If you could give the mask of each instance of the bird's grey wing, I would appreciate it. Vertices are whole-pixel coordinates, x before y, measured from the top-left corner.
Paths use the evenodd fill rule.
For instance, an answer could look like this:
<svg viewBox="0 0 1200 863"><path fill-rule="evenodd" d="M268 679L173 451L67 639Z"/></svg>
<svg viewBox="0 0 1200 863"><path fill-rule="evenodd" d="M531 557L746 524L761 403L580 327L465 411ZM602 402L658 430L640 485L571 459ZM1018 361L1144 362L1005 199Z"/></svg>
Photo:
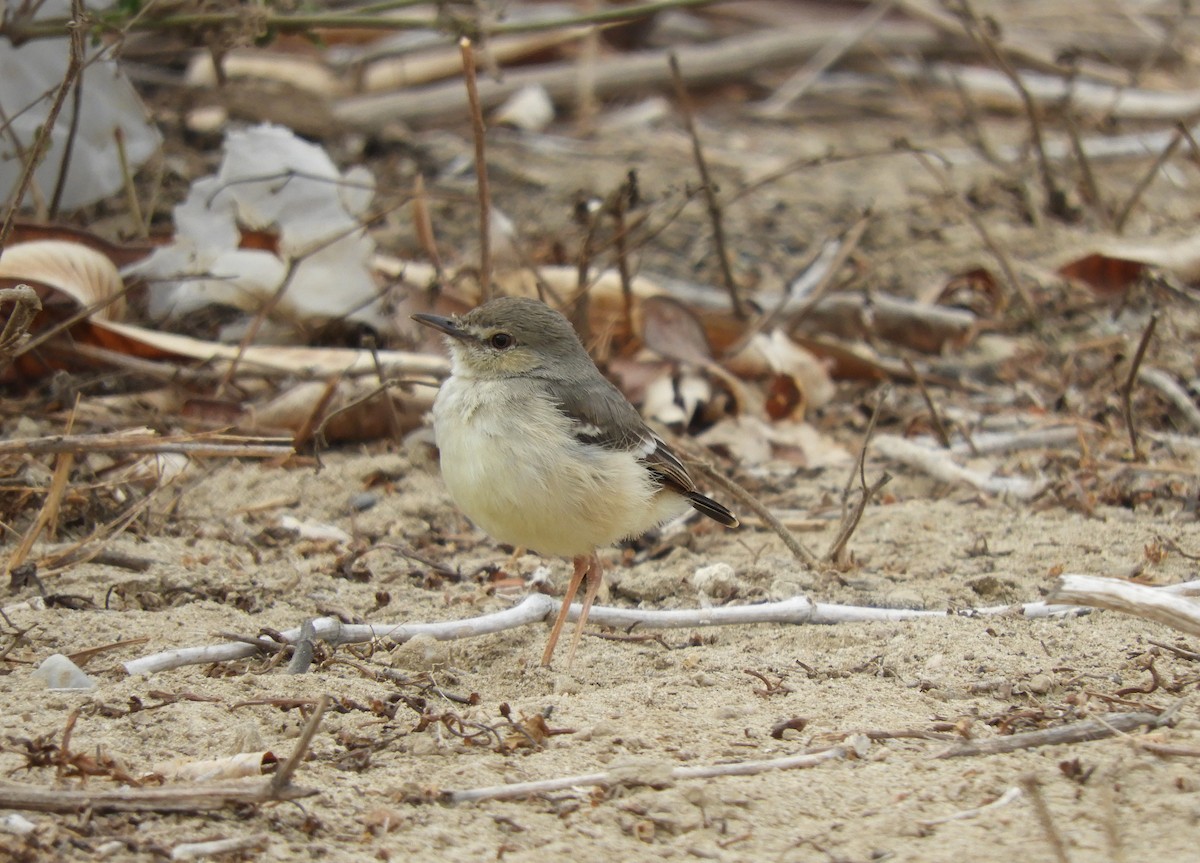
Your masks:
<svg viewBox="0 0 1200 863"><path fill-rule="evenodd" d="M645 464L661 485L685 497L700 512L727 526L735 526L739 523L734 515L723 506L698 492L682 461L656 433L646 425L637 411L614 385L602 377L594 381L578 382L547 382L551 395L561 411L574 422L573 434L582 442L631 453Z"/></svg>

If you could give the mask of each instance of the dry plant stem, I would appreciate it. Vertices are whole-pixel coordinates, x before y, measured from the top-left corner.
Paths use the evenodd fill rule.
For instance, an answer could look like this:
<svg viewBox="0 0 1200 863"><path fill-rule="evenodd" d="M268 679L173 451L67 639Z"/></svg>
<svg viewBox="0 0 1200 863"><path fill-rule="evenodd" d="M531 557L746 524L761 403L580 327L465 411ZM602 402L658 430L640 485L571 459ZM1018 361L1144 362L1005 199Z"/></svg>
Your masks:
<svg viewBox="0 0 1200 863"><path fill-rule="evenodd" d="M979 20L968 0L958 0L966 33L979 47L986 58L997 67L1019 93L1023 106L1030 123L1032 141L1040 176L1050 212L1061 218L1067 216L1066 197L1056 184L1046 152L1039 108L1015 69ZM1028 309L1032 315L1035 309L1029 304Z"/></svg>
<svg viewBox="0 0 1200 863"><path fill-rule="evenodd" d="M1033 449L1053 448L1078 443L1081 430L1077 425L1068 425L1007 432L980 432L975 434L969 443L965 441L952 446L951 451L956 454L975 456L991 454L1007 454Z"/></svg>
<svg viewBox="0 0 1200 863"><path fill-rule="evenodd" d="M475 60L471 40L465 37L459 40L463 61L463 70L474 141L476 177L479 202L480 264L479 282L481 302L488 302L492 296L492 266L490 242L490 218L491 202L486 159L484 118L478 90Z"/></svg>
<svg viewBox="0 0 1200 863"><path fill-rule="evenodd" d="M1004 792L999 798L985 805L971 809L959 811L949 815L917 822L921 827L931 827L959 820L971 819L1003 807L1021 798L1023 793L1020 788L1013 787Z"/></svg>
<svg viewBox="0 0 1200 863"><path fill-rule="evenodd" d="M904 357L904 364L913 380L917 385L930 416L934 432L940 444L945 448L950 449L952 444L946 427L928 389L922 376L910 359Z"/></svg>
<svg viewBox="0 0 1200 863"><path fill-rule="evenodd" d="M1167 744L1150 741L1139 740L1135 742L1138 748L1159 756L1200 757L1200 748Z"/></svg>
<svg viewBox="0 0 1200 863"><path fill-rule="evenodd" d="M841 560L846 546L860 522L865 509L873 497L892 479L891 475L885 472L873 483L868 487L864 485L860 499L853 509L823 560L830 562L837 562Z"/></svg>
<svg viewBox="0 0 1200 863"><path fill-rule="evenodd" d="M317 638L334 645L388 639L401 643L417 635L427 634L440 640L450 640L492 633L543 621L559 604L549 597L537 594L528 597L514 608L468 620L428 624L403 624L347 625L334 618L318 618L312 621ZM249 657L257 652L257 646L241 643L230 643L205 647L168 651L124 663L128 674L151 673L194 663L227 661ZM301 636L298 628L281 633L286 641L293 642Z"/></svg>
<svg viewBox="0 0 1200 863"><path fill-rule="evenodd" d="M866 455L879 415L891 392L891 385L884 385L880 391L860 447L856 462L849 475L842 494L842 522L837 536L822 559L823 562L839 562L845 547L857 526L868 502L875 492L892 478L885 472L873 486L868 487L865 476L865 467ZM847 509L851 487L857 474L863 494L852 512Z"/></svg>
<svg viewBox="0 0 1200 863"><path fill-rule="evenodd" d="M1190 156L1191 161L1195 164L1200 165L1200 145L1187 124L1181 121L1176 124L1177 130L1189 144Z"/></svg>
<svg viewBox="0 0 1200 863"><path fill-rule="evenodd" d="M201 842L181 843L171 849L170 857L171 861L206 859L224 855L240 854L265 849L270 843L270 834L258 833L246 836Z"/></svg>
<svg viewBox="0 0 1200 863"><path fill-rule="evenodd" d="M1061 115L1068 134L1075 161L1079 167L1084 189L1084 193L1093 209L1100 217L1105 226L1111 227L1113 220L1112 214L1103 199L1091 165L1091 161L1084 146L1080 133L1075 112L1070 110L1064 110Z"/></svg>
<svg viewBox="0 0 1200 863"><path fill-rule="evenodd" d="M291 781L297 769L307 753L313 738L330 703L329 694L322 694L313 712L298 738L292 754L286 761L281 764L269 784L269 789L272 795L278 797L292 788Z"/></svg>
<svg viewBox="0 0 1200 863"><path fill-rule="evenodd" d="M38 538L45 532L49 536L53 536L58 509L69 482L70 472L74 464L74 455L70 453L59 453L47 494L39 513L22 538L20 543L6 561L0 577L6 577L17 567L24 563Z"/></svg>
<svg viewBox="0 0 1200 863"><path fill-rule="evenodd" d="M1152 729L1171 724L1175 718L1175 710L1170 708L1162 713L1141 712L1109 714L1099 719L1084 720L1058 727L967 742L941 752L935 757L946 758L999 754L1050 745L1060 745L1105 739L1143 727Z"/></svg>
<svg viewBox="0 0 1200 863"><path fill-rule="evenodd" d="M935 28L943 35L955 38L961 37L964 30L962 16L946 11L942 3L925 0L898 0L898 4L904 13L917 20L923 21ZM1021 65L1036 69L1050 74L1061 75L1068 72L1046 48L1028 48L1018 45L995 46ZM1114 77L1114 83L1127 84L1128 73L1121 71L1119 78Z"/></svg>
<svg viewBox="0 0 1200 863"><path fill-rule="evenodd" d="M837 275L859 246L866 229L870 222L870 213L864 213L844 235L833 258L828 264L818 283L803 300L803 305L787 315L786 329L790 332L799 326L817 307L833 285Z"/></svg>
<svg viewBox="0 0 1200 863"><path fill-rule="evenodd" d="M80 708L76 707L69 714L65 723L58 755L56 767L56 778L58 782L62 781L65 767L70 756L70 741L80 714Z"/></svg>
<svg viewBox="0 0 1200 863"><path fill-rule="evenodd" d="M1158 314L1154 313L1151 317L1141 337L1132 362L1130 370L1121 392L1123 413L1130 441L1133 458L1138 461L1145 461L1145 455L1140 449L1133 412L1132 397L1134 387L1138 379L1138 372L1156 328L1158 321Z"/></svg>
<svg viewBox="0 0 1200 863"><path fill-rule="evenodd" d="M1015 269L1006 251L1002 249L968 203L957 192L944 169L935 166L927 154L919 150L910 148L911 152L928 172L939 182L945 192L957 205L989 251L997 261L1011 290L1021 299L1027 313L1036 320L1037 308Z"/></svg>
<svg viewBox="0 0 1200 863"><path fill-rule="evenodd" d="M613 243L615 248L617 269L620 280L623 303L623 316L626 332L632 334L634 330L633 323L633 296L632 275L628 255L628 226L625 218L628 207L633 204L635 187L632 171L626 181L616 190L608 210L614 222L614 230Z"/></svg>
<svg viewBox="0 0 1200 863"><path fill-rule="evenodd" d="M245 333L239 342L236 356L230 363L215 391L213 397L220 400L238 372L242 357L255 340L259 331L273 310L278 306L291 283L300 264L305 256L301 255L290 259L283 277L274 292L262 305L249 323Z"/></svg>
<svg viewBox="0 0 1200 863"><path fill-rule="evenodd" d="M89 562L100 556L105 550L103 543L107 542L121 533L148 508L155 497L157 488L144 498L127 508L127 510L108 522L98 526L87 536L77 541L66 548L47 555L40 560L39 567L42 575L46 576L67 567Z"/></svg>
<svg viewBox="0 0 1200 863"><path fill-rule="evenodd" d="M96 312L125 297L133 286L131 282L114 293L92 304L80 309L70 316L54 325L43 330L22 344L20 348L15 352L15 356L20 356L50 341L59 335L66 332L76 324L90 317Z"/></svg>
<svg viewBox="0 0 1200 863"><path fill-rule="evenodd" d="M987 493L1012 497L1019 500L1031 500L1044 490L1046 481L1018 476L999 476L959 465L954 459L951 452L892 435L880 435L875 441L875 449L877 454L923 472L940 481L951 483L960 483Z"/></svg>
<svg viewBox="0 0 1200 863"><path fill-rule="evenodd" d="M692 146L694 160L700 177L709 217L712 226L715 249L725 288L729 294L733 313L738 319L744 319L749 315L733 273L723 225L723 214L717 196L716 186L710 174L696 126L694 114L676 53L672 51L668 56L669 64L676 96Z"/></svg>
<svg viewBox="0 0 1200 863"><path fill-rule="evenodd" d="M69 62L65 78L72 80L73 106L56 182L51 197L47 213L48 220L53 221L58 218L62 196L64 192L80 118L82 103L82 70L84 54L82 21L85 9L82 0L72 0L72 17L77 24L69 29Z"/></svg>
<svg viewBox="0 0 1200 863"><path fill-rule="evenodd" d="M599 102L595 93L595 78L601 46L600 31L596 26L588 27L587 32L579 43L578 70L578 85L575 100L575 116L577 133L582 137L589 137L594 130L594 120L599 111ZM597 4L594 0L585 0L584 6L585 12L593 12Z"/></svg>
<svg viewBox="0 0 1200 863"><path fill-rule="evenodd" d="M897 0L875 0L813 56L802 68L792 75L766 100L754 110L766 117L777 117L789 110L816 82L830 68L856 43L868 36L891 10Z"/></svg>
<svg viewBox="0 0 1200 863"><path fill-rule="evenodd" d="M390 396L389 389L389 383L386 371L380 361L377 346L372 339L370 347L375 366L376 376L379 382L378 390L386 395L384 401L388 412L389 426L392 437L398 440L401 436L401 419L394 401Z"/></svg>
<svg viewBox="0 0 1200 863"><path fill-rule="evenodd" d="M321 395L315 402L313 406L293 437L293 446L296 451L303 451L306 446L312 439L315 429L319 429L323 432L326 424L327 408L337 393L340 382L340 377L331 377L326 383Z"/></svg>
<svg viewBox="0 0 1200 863"><path fill-rule="evenodd" d="M174 812L189 813L299 799L319 793L316 789L306 789L290 786L279 792L273 791L269 783L256 782L233 782L199 785L133 788L121 788L110 790L68 790L37 788L14 784L0 784L0 809L13 809L63 813L104 812Z"/></svg>
<svg viewBox="0 0 1200 863"><path fill-rule="evenodd" d="M11 309L0 333L0 372L6 370L22 348L29 340L29 330L38 313L42 310L40 299L35 291L27 284L19 284L11 288L0 289L0 305L9 304Z"/></svg>
<svg viewBox="0 0 1200 863"><path fill-rule="evenodd" d="M1108 609L1155 621L1194 636L1200 636L1200 602L1163 588L1150 587L1118 579L1076 574L1061 575L1049 601Z"/></svg>
<svg viewBox="0 0 1200 863"><path fill-rule="evenodd" d="M1041 790L1039 781L1034 774L1026 774L1020 778L1021 788L1029 799L1036 816L1048 843L1051 847L1058 863L1070 863L1066 850L1066 846L1062 836L1054 822L1052 814Z"/></svg>
<svg viewBox="0 0 1200 863"><path fill-rule="evenodd" d="M423 175L419 173L415 176L412 203L412 214L415 231L420 246L430 260L436 274L439 287L445 282L444 268L436 242Z"/></svg>
<svg viewBox="0 0 1200 863"><path fill-rule="evenodd" d="M155 453L180 453L197 457L212 456L272 458L293 454L294 450L289 443L271 443L279 439L226 436L214 436L217 441L233 441L229 443L214 443L202 436L162 438L151 432L140 430L125 431L87 435L61 435L20 440L0 441L0 456L13 455L63 453L89 454L94 452Z"/></svg>
<svg viewBox="0 0 1200 863"><path fill-rule="evenodd" d="M480 28L467 20L436 17L406 18L372 14L367 9L345 14L316 13L308 14L268 14L255 17L255 22L266 32L293 34L324 30L375 30L379 31L428 30L443 32L454 29L478 31L479 36L538 32L596 24L617 24L649 16L664 10L711 5L721 0L656 0L652 2L624 5L591 13L530 21L503 22ZM177 30L190 32L198 29L244 27L246 20L244 12L206 11L152 16L140 15L121 26L120 34ZM6 36L16 44L35 39L58 37L71 22L60 17L35 20L15 16L0 22L0 36Z"/></svg>
<svg viewBox="0 0 1200 863"><path fill-rule="evenodd" d="M728 493L753 512L780 537L784 544L799 561L809 568L816 568L819 564L818 560L781 521L777 519L771 511L746 489L728 477L713 469L702 461L693 461L690 466L712 483Z"/></svg>
<svg viewBox="0 0 1200 863"><path fill-rule="evenodd" d="M133 225L136 237L143 239L148 236L148 219L143 214L134 180L134 173L131 168L128 160L124 130L118 126L113 133L118 155L126 201L130 211L130 218ZM154 210L151 205L150 217Z"/></svg>
<svg viewBox="0 0 1200 863"><path fill-rule="evenodd" d="M837 30L807 22L800 26L736 36L711 44L689 46L678 48L682 74L688 86L717 85L759 74L766 68L795 63L817 52ZM392 121L423 123L460 116L466 104L463 89L456 81L396 92L343 99L333 108L336 119L361 131L375 130ZM598 99L633 93L643 94L649 89L668 89L673 84L666 51L659 50L617 54L596 68L595 91ZM533 69L508 69L503 81L480 81L480 98L484 109L495 107L523 87L533 84L542 85L556 104L569 104L577 96L579 69L575 61L539 65ZM855 47L851 54L875 58L876 50L901 50L917 52L939 46L936 35L926 26L897 23L875 34L871 51Z"/></svg>
<svg viewBox="0 0 1200 863"><path fill-rule="evenodd" d="M0 231L0 252L5 247L16 217L32 182L36 169L49 148L54 128L68 93L75 85L82 69L82 22L75 20L65 21L55 35L60 36L65 28L71 35L70 52L67 70L44 120L39 127L37 137L32 148L28 151ZM73 8L81 7L79 0L75 0Z"/></svg>
<svg viewBox="0 0 1200 863"><path fill-rule="evenodd" d="M293 654L286 669L287 674L292 675L306 673L311 666L315 651L316 633L311 620L307 620L300 626L300 637L294 644Z"/></svg>
<svg viewBox="0 0 1200 863"><path fill-rule="evenodd" d="M489 800L512 799L587 786L608 787L639 784L636 777L629 777L615 771L587 774L459 791L442 792L440 799L444 802L454 804ZM760 760L703 766L677 767L671 769L667 778L671 781L679 781L727 776L757 775L772 771L813 767L828 761L844 758L849 751L847 747L835 746L820 751L774 759ZM651 777L656 785L661 778L655 776Z"/></svg>
<svg viewBox="0 0 1200 863"><path fill-rule="evenodd" d="M1175 379L1172 375L1160 369L1152 368L1143 368L1138 371L1137 377L1138 381L1154 389L1162 396L1167 399L1176 410L1185 418L1194 431L1200 431L1200 410L1189 394Z"/></svg>
<svg viewBox="0 0 1200 863"><path fill-rule="evenodd" d="M1149 169L1134 188L1126 202L1120 209L1114 221L1114 229L1118 234L1123 233L1125 225L1133 210L1160 171L1163 165L1175 154L1183 140L1184 135L1181 129L1187 129L1196 118L1190 118L1182 127L1177 128L1166 146L1162 149Z"/></svg>

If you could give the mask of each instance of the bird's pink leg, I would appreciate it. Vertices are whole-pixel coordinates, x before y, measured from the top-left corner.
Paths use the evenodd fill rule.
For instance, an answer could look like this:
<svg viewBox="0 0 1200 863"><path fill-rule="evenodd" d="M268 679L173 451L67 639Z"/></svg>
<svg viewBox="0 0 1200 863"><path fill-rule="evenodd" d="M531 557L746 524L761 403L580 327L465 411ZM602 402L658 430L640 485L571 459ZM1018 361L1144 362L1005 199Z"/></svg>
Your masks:
<svg viewBox="0 0 1200 863"><path fill-rule="evenodd" d="M542 658L542 666L549 667L559 636L567 618L570 606L585 576L592 568L593 555L589 556L579 556L574 559L574 571L564 596L561 608L553 626Z"/></svg>
<svg viewBox="0 0 1200 863"><path fill-rule="evenodd" d="M584 575L587 585L581 611L572 640L568 656L568 668L572 664L578 644L581 638L582 632L594 600L601 585L603 577L603 569L599 556L594 552L589 558L587 568Z"/></svg>

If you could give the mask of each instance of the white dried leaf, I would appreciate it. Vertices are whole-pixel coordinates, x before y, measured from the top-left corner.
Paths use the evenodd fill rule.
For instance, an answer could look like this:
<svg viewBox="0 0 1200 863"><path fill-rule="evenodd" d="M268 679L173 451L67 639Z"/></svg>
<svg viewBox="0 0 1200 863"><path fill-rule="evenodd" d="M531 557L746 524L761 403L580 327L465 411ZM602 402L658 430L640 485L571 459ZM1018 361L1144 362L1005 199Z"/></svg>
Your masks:
<svg viewBox="0 0 1200 863"><path fill-rule="evenodd" d="M510 126L529 132L542 132L553 122L555 116L554 104L545 88L537 83L522 88L512 95L493 115L493 122Z"/></svg>
<svg viewBox="0 0 1200 863"><path fill-rule="evenodd" d="M0 277L21 281L39 282L60 291L85 307L113 300L93 314L93 319L118 320L124 316L125 305L122 279L116 267L109 258L98 251L79 243L61 240L39 240L8 246L0 259Z"/></svg>

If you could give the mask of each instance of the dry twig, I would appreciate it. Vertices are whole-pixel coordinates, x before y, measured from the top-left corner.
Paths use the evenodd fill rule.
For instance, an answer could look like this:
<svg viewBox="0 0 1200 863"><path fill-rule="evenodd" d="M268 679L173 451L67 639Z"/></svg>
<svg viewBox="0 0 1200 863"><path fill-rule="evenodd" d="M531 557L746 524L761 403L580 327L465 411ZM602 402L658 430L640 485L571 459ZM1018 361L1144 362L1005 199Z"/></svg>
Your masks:
<svg viewBox="0 0 1200 863"><path fill-rule="evenodd" d="M1191 635L1200 635L1200 602L1178 594L1186 591L1186 586L1174 585L1170 588L1151 587L1113 578L1075 574L1066 574L1059 577L1058 584L1051 594L1050 601L1108 609L1156 621Z"/></svg>
<svg viewBox="0 0 1200 863"><path fill-rule="evenodd" d="M1135 420L1133 415L1132 398L1133 389L1138 378L1138 372L1156 328L1158 321L1158 314L1154 313L1151 317L1141 337L1132 362L1130 370L1121 392L1123 413L1126 423L1131 445L1132 455L1135 460L1145 461L1145 454L1141 451L1138 440Z"/></svg>
<svg viewBox="0 0 1200 863"><path fill-rule="evenodd" d="M1040 826L1059 863L1069 863L1069 858L1066 852L1066 845L1061 834L1055 824L1047 802L1041 792L1040 784L1035 775L1031 774L1025 774L1020 781L1022 789L1031 802Z"/></svg>
<svg viewBox="0 0 1200 863"><path fill-rule="evenodd" d="M37 137L31 149L25 153L21 174L14 188L3 223L0 227L0 252L5 247L18 213L33 181L34 173L48 150L56 122L67 95L76 85L83 68L83 22L74 17L64 22L53 34L60 37L64 31L70 35L69 59L67 69L44 119L39 127ZM82 3L78 0L73 1L73 15L78 15L82 10ZM0 31L4 22L0 20Z"/></svg>
<svg viewBox="0 0 1200 863"><path fill-rule="evenodd" d="M998 754L1050 745L1059 745L1103 739L1145 727L1151 729L1173 724L1178 705L1160 713L1138 712L1106 715L1101 718L1081 721L1058 727L966 742L946 750L935 757L942 758Z"/></svg>
<svg viewBox="0 0 1200 863"><path fill-rule="evenodd" d="M603 787L648 785L655 786L670 785L677 781L725 776L757 775L777 770L809 768L832 760L844 758L849 751L847 747L836 746L814 752L774 759L730 763L706 766L676 767L662 772L651 770L641 775L631 770L619 770L458 791L447 791L440 794L438 799L451 804L488 800L513 799L583 786L598 786Z"/></svg>
<svg viewBox="0 0 1200 863"><path fill-rule="evenodd" d="M479 281L481 302L487 302L492 297L492 270L490 224L491 202L486 156L485 129L482 107L479 96L474 52L471 40L464 36L459 42L463 63L463 72L474 141L475 165L479 203L480 263Z"/></svg>
<svg viewBox="0 0 1200 863"><path fill-rule="evenodd" d="M869 487L865 477L865 463L868 447L881 410L890 394L890 386L885 386L880 393L863 438L856 463L849 476L842 495L843 517L838 534L823 557L823 562L840 563L842 555L869 502L878 491L891 480L891 476L885 472ZM860 478L861 497L852 511L847 511L847 507L851 486L856 475Z"/></svg>
<svg viewBox="0 0 1200 863"><path fill-rule="evenodd" d="M725 236L722 211L717 196L717 188L710 174L696 126L693 112L676 53L670 52L668 59L676 96L692 146L693 156L700 178L712 229L715 249L725 288L729 295L733 312L738 319L745 319L748 314L733 272Z"/></svg>
<svg viewBox="0 0 1200 863"><path fill-rule="evenodd" d="M1179 125L1167 144L1159 153L1157 157L1145 174L1137 184L1124 204L1120 209L1114 220L1115 231L1119 234L1123 232L1126 223L1133 210L1160 171L1162 167L1175 153L1184 139L1184 134L1191 124L1189 123Z"/></svg>
<svg viewBox="0 0 1200 863"><path fill-rule="evenodd" d="M811 568L816 568L819 562L815 555L763 504L751 493L729 477L714 469L703 461L693 460L689 466L710 482L731 495L761 518L763 522L777 534L791 553L802 563Z"/></svg>

